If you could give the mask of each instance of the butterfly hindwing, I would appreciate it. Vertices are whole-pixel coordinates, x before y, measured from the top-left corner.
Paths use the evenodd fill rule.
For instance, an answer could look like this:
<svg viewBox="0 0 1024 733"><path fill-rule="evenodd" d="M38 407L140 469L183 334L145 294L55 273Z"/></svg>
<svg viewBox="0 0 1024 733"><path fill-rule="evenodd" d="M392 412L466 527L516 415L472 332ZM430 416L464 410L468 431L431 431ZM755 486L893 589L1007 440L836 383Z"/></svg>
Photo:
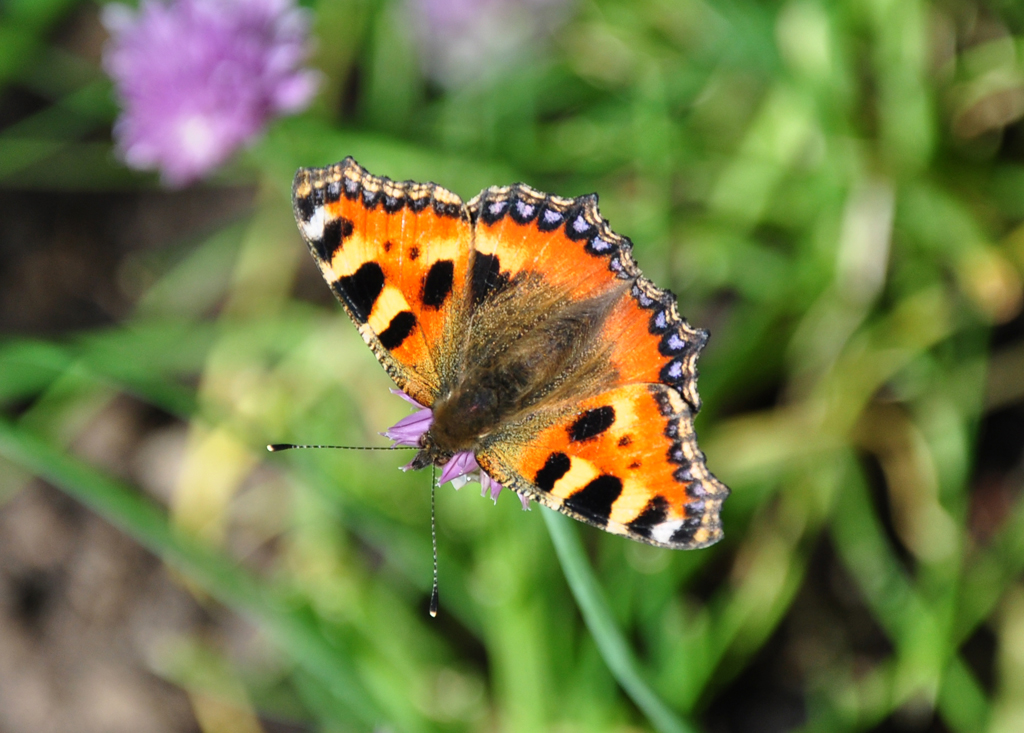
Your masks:
<svg viewBox="0 0 1024 733"><path fill-rule="evenodd" d="M729 491L708 471L694 435L691 407L673 387L657 384L630 384L601 393L576 405L574 409L561 411L558 419L523 442L517 442L514 426L505 440L499 440L476 455L480 465L497 481L545 505L611 532L652 544L676 548L695 548L712 544L720 538L719 507Z"/></svg>
<svg viewBox="0 0 1024 733"><path fill-rule="evenodd" d="M445 349L455 342L453 334L464 322L471 228L467 213L459 196L434 184L400 183L370 175L349 157L338 165L320 169L299 169L292 191L298 225L322 274L382 364L403 391L424 404L430 404L440 385L438 362L446 358Z"/></svg>

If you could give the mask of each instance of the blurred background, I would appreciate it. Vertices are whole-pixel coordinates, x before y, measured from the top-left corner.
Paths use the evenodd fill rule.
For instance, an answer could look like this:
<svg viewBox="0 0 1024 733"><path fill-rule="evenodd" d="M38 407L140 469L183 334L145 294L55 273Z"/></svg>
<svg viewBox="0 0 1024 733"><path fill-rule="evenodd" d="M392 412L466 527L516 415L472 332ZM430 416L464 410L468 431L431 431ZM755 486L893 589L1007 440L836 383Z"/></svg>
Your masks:
<svg viewBox="0 0 1024 733"><path fill-rule="evenodd" d="M1024 321L1024 7L1012 0L327 0L168 0L131 7L70 0L3 0L0 24L0 732L589 731L1024 731ZM430 586L429 477L398 472L404 453L265 452L268 441L385 445L378 433L409 412L317 273L292 220L289 191L296 167L332 164L349 154L377 175L438 182L468 199L485 186L519 181L568 197L596 191L614 230L631 238L645 275L678 294L681 313L712 336L699 364L704 407L696 426L710 467L730 488L721 544L694 553L660 550L522 510L511 495L492 502L445 485L437 494L442 613L426 616Z"/></svg>

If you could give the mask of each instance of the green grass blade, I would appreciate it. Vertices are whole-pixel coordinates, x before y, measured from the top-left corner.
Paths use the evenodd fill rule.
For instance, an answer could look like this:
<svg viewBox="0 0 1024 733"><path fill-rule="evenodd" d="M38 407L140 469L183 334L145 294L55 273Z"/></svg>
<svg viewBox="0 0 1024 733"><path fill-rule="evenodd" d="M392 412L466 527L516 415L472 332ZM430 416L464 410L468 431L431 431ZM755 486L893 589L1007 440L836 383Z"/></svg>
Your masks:
<svg viewBox="0 0 1024 733"><path fill-rule="evenodd" d="M584 553L582 545L570 519L557 512L545 509L542 513L565 576L582 615L609 670L623 689L660 733L695 733L695 728L681 720L658 696L642 677L638 664L615 621Z"/></svg>

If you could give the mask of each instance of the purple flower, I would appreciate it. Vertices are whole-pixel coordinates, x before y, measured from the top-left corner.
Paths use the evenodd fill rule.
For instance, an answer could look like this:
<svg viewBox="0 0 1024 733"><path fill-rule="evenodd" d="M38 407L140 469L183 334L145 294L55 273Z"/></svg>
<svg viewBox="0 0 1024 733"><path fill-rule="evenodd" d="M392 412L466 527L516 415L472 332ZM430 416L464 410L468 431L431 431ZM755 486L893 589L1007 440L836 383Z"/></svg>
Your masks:
<svg viewBox="0 0 1024 733"><path fill-rule="evenodd" d="M394 441L394 445L398 445L414 447L419 447L421 438L429 429L432 423L432 411L419 403L400 390L392 389L390 391L420 409L416 412L404 418L381 434Z"/></svg>
<svg viewBox="0 0 1024 733"><path fill-rule="evenodd" d="M113 130L120 153L130 168L160 170L164 182L175 187L194 181L225 161L237 149L255 140L273 117L298 111L309 105L319 83L319 74L301 67L307 56L308 16L289 0L143 0L137 12L117 3L104 7L103 22L112 36L104 52L104 67L113 80L123 111Z"/></svg>
<svg viewBox="0 0 1024 733"><path fill-rule="evenodd" d="M572 0L407 0L417 32L424 68L432 78L450 87L460 86L485 76L495 69L513 64L528 56L530 48L540 39L556 30L565 19L572 4Z"/></svg>
<svg viewBox="0 0 1024 733"><path fill-rule="evenodd" d="M485 472L481 470L480 472L481 496L485 498L489 492L492 500L495 504L502 488L501 484L495 481Z"/></svg>
<svg viewBox="0 0 1024 733"><path fill-rule="evenodd" d="M439 486L450 481L456 490L460 489L467 483L473 480L480 481L483 497L489 493L495 504L503 486L482 470L471 451L463 451L455 454L444 466L438 481ZM391 388L391 392L419 409L414 413L404 418L381 434L394 441L394 445L401 445L419 447L423 436L429 429L432 423L432 410L424 406L400 390ZM529 510L529 497L524 494L519 494L524 510ZM402 467L407 471L412 464Z"/></svg>
<svg viewBox="0 0 1024 733"><path fill-rule="evenodd" d="M443 467L441 475L438 480L438 486L450 481L458 490L470 480L472 476L480 471L480 467L471 451L464 451L455 454Z"/></svg>

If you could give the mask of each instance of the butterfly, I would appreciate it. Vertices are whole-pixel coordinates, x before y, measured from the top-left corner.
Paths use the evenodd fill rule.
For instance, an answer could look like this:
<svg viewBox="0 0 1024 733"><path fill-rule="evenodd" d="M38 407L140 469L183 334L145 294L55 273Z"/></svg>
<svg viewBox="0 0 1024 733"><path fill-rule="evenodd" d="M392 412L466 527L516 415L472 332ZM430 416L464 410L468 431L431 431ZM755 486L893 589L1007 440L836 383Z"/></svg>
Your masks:
<svg viewBox="0 0 1024 733"><path fill-rule="evenodd" d="M598 210L596 195L566 198L545 194L523 184L488 188L468 202L435 183L399 182L371 175L350 157L332 167L299 169L293 183L293 205L298 227L322 275L402 395L419 409L385 433L398 443L420 449L407 468L443 467L439 483L475 475L495 499L503 488L516 492L526 507L531 500L612 533L657 546L682 549L705 547L721 539L720 507L730 491L709 472L697 443L692 420L701 406L696 384L696 360L709 335L680 318L674 296L644 278L633 259L631 241L612 232Z"/></svg>

